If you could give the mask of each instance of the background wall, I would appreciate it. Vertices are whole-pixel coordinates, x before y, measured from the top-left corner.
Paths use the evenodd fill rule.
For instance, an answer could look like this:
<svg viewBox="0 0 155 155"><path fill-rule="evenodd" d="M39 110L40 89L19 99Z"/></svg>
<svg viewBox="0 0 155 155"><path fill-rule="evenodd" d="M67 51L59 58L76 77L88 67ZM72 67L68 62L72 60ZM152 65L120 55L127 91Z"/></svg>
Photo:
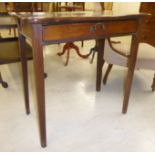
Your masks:
<svg viewBox="0 0 155 155"><path fill-rule="evenodd" d="M138 12L140 4L140 2L114 2L113 5L113 9L114 11L119 13L124 12ZM86 2L85 5L86 10L93 10L94 8L93 2Z"/></svg>
<svg viewBox="0 0 155 155"><path fill-rule="evenodd" d="M113 5L113 10L117 12L121 12L119 13L124 12L130 12L128 13L132 12L130 13L134 12L138 12L139 10L140 2L114 2Z"/></svg>

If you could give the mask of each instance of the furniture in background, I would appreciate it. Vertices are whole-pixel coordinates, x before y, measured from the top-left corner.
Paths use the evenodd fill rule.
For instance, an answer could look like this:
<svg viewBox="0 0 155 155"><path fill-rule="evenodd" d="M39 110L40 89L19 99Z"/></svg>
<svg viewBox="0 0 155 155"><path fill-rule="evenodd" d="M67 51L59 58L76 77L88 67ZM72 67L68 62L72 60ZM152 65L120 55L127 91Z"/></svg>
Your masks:
<svg viewBox="0 0 155 155"><path fill-rule="evenodd" d="M0 16L7 16L8 14L7 5L8 4L4 2L0 2ZM14 27L13 29L14 33L14 36L16 36L16 32ZM11 34L11 27L9 30L9 34ZM0 34L0 39L2 36L0 32Z"/></svg>
<svg viewBox="0 0 155 155"><path fill-rule="evenodd" d="M111 11L112 10L113 2L95 2L94 5L94 11L96 12ZM88 56L92 55L92 57L90 61L90 63L93 63L94 57L96 52L98 52L98 46L97 41L95 41L95 45L92 49L91 47L90 51L88 55L90 55Z"/></svg>
<svg viewBox="0 0 155 155"><path fill-rule="evenodd" d="M43 10L43 6L41 2L0 2L0 8L3 8L2 12L3 11L4 13L13 12L35 12L33 11L38 12ZM9 35L11 35L11 31L13 30L13 33L15 37L17 36L16 32L16 28L10 28L9 31Z"/></svg>
<svg viewBox="0 0 155 155"><path fill-rule="evenodd" d="M88 54L84 55L80 53L79 47L72 42L70 42L66 43L63 47L63 48L62 52L58 53L56 53L60 56L64 55L67 51L67 54L66 59L65 66L67 66L69 61L70 51L72 49L74 49L78 55L79 56L82 58L87 58L88 56ZM61 3L59 3L58 8L58 10L62 12L63 11L68 11L66 12L73 11L78 11L76 10L80 11L84 11L85 7L85 3L83 2L76 2L68 3L70 2L65 2L65 5L61 5ZM83 40L82 42L82 48L83 46ZM72 33L71 31L70 33ZM61 35L63 35L62 33ZM79 14L80 16L80 13Z"/></svg>
<svg viewBox="0 0 155 155"><path fill-rule="evenodd" d="M20 53L19 46L19 42L17 37L13 37L9 38L0 38L0 65L8 64L22 61L26 61L27 62L23 64L24 70L25 68L23 75L24 76L27 78L28 78L27 61L27 60L31 60L33 58L32 54L32 50L31 46L27 43L25 45L25 53ZM6 29L13 28L17 27L16 19L11 16L7 15L8 16L4 15L6 16L0 16L0 29ZM0 73L0 85L1 83L4 88L7 88L8 86L7 82L6 82L3 80L1 72ZM26 92L28 90L28 83L25 83L29 81L27 80L29 79L24 79L23 83L25 84L23 85L27 85L27 87L24 87L24 91ZM27 104L25 104L26 114L29 114L29 105ZM44 72L44 78L48 77L47 76L46 72L45 74ZM28 94L26 97L25 95L25 100L29 99L28 98ZM23 55L24 54L26 55Z"/></svg>
<svg viewBox="0 0 155 155"><path fill-rule="evenodd" d="M141 3L140 9L140 13L141 12L151 13L152 15L149 17L144 17L141 21L140 26L141 24L139 39L138 41L139 45L137 59L136 65L136 69L140 69L155 70L155 10L155 3L151 3L143 2L145 3ZM130 53L130 44L125 44L121 43L115 44L111 43L110 39L109 39L107 40L106 41L105 48L104 61L108 63L109 64L105 75L103 79L103 83L106 84L108 76L111 70L113 65L116 65L128 67L129 65L129 60L132 55L131 54L133 53ZM155 89L155 77L154 77L152 85L152 91L154 91ZM127 106L124 105L123 108L125 111L126 112L127 110Z"/></svg>
<svg viewBox="0 0 155 155"><path fill-rule="evenodd" d="M18 43L18 38L1 38L0 41L0 65L12 63L19 62L20 60L19 48ZM26 55L27 59L32 59L32 50L31 48L27 43L26 48ZM4 88L7 88L8 86L7 82L4 81L2 77L1 72L0 73L0 82Z"/></svg>
<svg viewBox="0 0 155 155"><path fill-rule="evenodd" d="M20 56L19 52L18 39L17 37L3 38L1 36L0 41L0 65L12 63L21 61L20 60ZM16 28L17 26L17 24L14 18L13 17L3 13L4 14L0 14L0 29L5 29ZM31 47L27 44L26 45L26 55L27 59L32 59L32 51ZM8 86L7 82L4 81L2 77L1 72L0 73L0 82L4 88L7 88Z"/></svg>
<svg viewBox="0 0 155 155"><path fill-rule="evenodd" d="M4 2L0 2L0 14L2 12L6 12L6 6Z"/></svg>
<svg viewBox="0 0 155 155"><path fill-rule="evenodd" d="M23 81L27 81L29 79L25 75L26 66L25 51L24 49L27 36L32 43L35 81L36 97L37 101L39 126L40 132L40 141L42 147L46 147L46 132L45 93L45 87L43 74L44 70L43 59L43 46L46 45L58 43L79 41L84 40L96 39L98 41L99 49L97 59L96 89L99 92L101 87L102 71L103 60L104 50L104 42L106 37L128 35L132 35L131 56L129 59L128 72L125 86L124 101L124 105L127 105L128 103L132 82L137 54L138 42L139 23L141 19L146 14L128 14L117 16L115 14L107 16L109 15L103 13L99 15L92 13L83 12L81 16L73 12L54 14L50 13L47 17L46 13L39 16L36 15L24 14L24 20L22 14L17 14L19 27L19 40L21 56L22 70L23 77ZM29 105L29 96L28 89L24 89L25 103L27 105ZM24 83L24 88L28 88L28 81ZM71 31L72 29L72 33L68 33ZM94 30L95 26L97 28ZM59 34L63 33L63 35Z"/></svg>
<svg viewBox="0 0 155 155"><path fill-rule="evenodd" d="M11 11L18 12L39 12L43 10L43 5L42 4L44 3L40 2L13 2L13 10Z"/></svg>
<svg viewBox="0 0 155 155"><path fill-rule="evenodd" d="M64 10L65 11L66 11L67 8L67 12L69 8L69 11L75 11L76 8L78 10L79 9L84 11L85 9L85 2L52 2L52 12L60 12ZM65 8L66 5L68 7ZM70 5L70 9L69 7ZM64 9L63 8L64 6Z"/></svg>

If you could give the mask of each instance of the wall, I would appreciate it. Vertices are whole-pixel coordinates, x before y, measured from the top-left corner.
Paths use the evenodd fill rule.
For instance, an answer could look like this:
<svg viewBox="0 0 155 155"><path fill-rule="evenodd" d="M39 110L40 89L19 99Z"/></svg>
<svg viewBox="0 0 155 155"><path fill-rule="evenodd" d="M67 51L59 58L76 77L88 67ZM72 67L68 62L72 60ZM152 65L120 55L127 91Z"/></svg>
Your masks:
<svg viewBox="0 0 155 155"><path fill-rule="evenodd" d="M116 12L121 12L119 13L123 12L121 13L126 12L138 12L139 8L140 2L114 2L113 5L113 10ZM86 2L85 5L86 10L93 10L94 7L93 2Z"/></svg>
<svg viewBox="0 0 155 155"><path fill-rule="evenodd" d="M131 13L134 12L138 12L139 10L140 2L114 2L113 7L113 11L122 13L125 12Z"/></svg>

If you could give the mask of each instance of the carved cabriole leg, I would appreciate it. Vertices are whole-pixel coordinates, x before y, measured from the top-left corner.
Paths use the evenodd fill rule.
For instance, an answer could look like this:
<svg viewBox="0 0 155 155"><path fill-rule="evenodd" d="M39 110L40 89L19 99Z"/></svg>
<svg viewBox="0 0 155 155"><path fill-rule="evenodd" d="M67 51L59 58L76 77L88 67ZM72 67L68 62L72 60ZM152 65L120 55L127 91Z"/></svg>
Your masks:
<svg viewBox="0 0 155 155"><path fill-rule="evenodd" d="M65 54L66 49L68 48L68 44L65 44L63 47L63 51L59 53L56 54L60 56L64 54Z"/></svg>
<svg viewBox="0 0 155 155"><path fill-rule="evenodd" d="M26 113L28 114L30 113L29 98L29 92L28 88L29 90L28 83L28 78L27 63L26 51L25 48L26 48L25 43L26 45L25 37L19 33L19 49L21 57L22 73L23 85L24 91L24 95L25 103ZM18 28L20 31L20 23L18 20Z"/></svg>
<svg viewBox="0 0 155 155"><path fill-rule="evenodd" d="M104 53L104 49L105 39L101 39L97 40L98 51L97 54L97 66L96 81L96 91L100 91L101 87L102 72L103 63L104 63L103 57Z"/></svg>
<svg viewBox="0 0 155 155"><path fill-rule="evenodd" d="M39 121L40 137L41 145L42 147L46 147L46 125L45 108L45 93L44 78L44 74L43 55L42 35L42 26L38 24L34 24L33 27L33 36L32 40L33 56L35 78L36 90L36 94L37 104Z"/></svg>
<svg viewBox="0 0 155 155"><path fill-rule="evenodd" d="M152 93L155 89L155 73L154 76L151 88L152 88Z"/></svg>
<svg viewBox="0 0 155 155"><path fill-rule="evenodd" d="M104 77L103 80L103 84L105 85L107 81L109 74L113 66L113 64L109 64Z"/></svg>
<svg viewBox="0 0 155 155"><path fill-rule="evenodd" d="M85 59L86 58L89 56L88 54L84 55L81 54L79 50L78 45L77 47L74 43L70 43L70 48L74 49L76 52L80 57Z"/></svg>
<svg viewBox="0 0 155 155"><path fill-rule="evenodd" d="M65 66L67 66L69 61L69 55L70 49L74 49L76 52L80 57L85 59L86 58L89 56L88 54L84 55L81 54L78 47L73 43L71 41L70 43L66 43L63 48L63 51L59 53L56 54L60 56L64 54L65 54L66 50L67 52L67 56Z"/></svg>
<svg viewBox="0 0 155 155"><path fill-rule="evenodd" d="M124 115L127 111L129 99L130 94L131 90L132 82L133 79L135 66L137 57L138 45L138 38L136 34L135 33L132 37L131 50L131 54L128 60L128 68L127 75L125 83L124 92L124 98L123 102L122 113L124 113Z"/></svg>

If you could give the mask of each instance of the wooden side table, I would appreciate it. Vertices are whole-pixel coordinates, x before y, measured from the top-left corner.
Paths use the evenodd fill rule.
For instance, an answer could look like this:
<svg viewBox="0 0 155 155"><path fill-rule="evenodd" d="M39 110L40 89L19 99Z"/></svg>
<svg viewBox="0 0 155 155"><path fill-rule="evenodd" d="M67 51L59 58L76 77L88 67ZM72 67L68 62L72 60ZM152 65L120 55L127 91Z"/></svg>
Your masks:
<svg viewBox="0 0 155 155"><path fill-rule="evenodd" d="M130 14L120 15L110 14L105 16L104 14L97 15L93 13L89 13L83 12L83 15L80 16L73 12L72 14L71 12L67 14L59 13L50 13L16 14L18 19L19 35L20 50L22 59L22 71L25 76L25 68L25 41L27 37L32 43L34 64L35 86L37 98L38 115L39 119L40 138L41 146L45 148L47 144L46 137L46 131L45 92L44 76L43 75L44 71L43 58L43 46L51 44L71 42L85 40L96 39L98 43L99 49L97 59L96 82L96 90L100 91L101 88L102 70L105 38L110 37L119 36L132 35L131 54L128 63L128 68L127 77L125 83L123 104L125 109L122 110L123 113L126 113L128 105L134 72L137 54L139 29L141 17L147 14L140 14L138 13L134 14ZM29 99L27 95L29 91L25 92L25 100L26 104L29 104ZM23 81L28 80L27 77L23 76ZM28 82L24 82L24 87L27 87ZM74 33L69 33L71 31Z"/></svg>

